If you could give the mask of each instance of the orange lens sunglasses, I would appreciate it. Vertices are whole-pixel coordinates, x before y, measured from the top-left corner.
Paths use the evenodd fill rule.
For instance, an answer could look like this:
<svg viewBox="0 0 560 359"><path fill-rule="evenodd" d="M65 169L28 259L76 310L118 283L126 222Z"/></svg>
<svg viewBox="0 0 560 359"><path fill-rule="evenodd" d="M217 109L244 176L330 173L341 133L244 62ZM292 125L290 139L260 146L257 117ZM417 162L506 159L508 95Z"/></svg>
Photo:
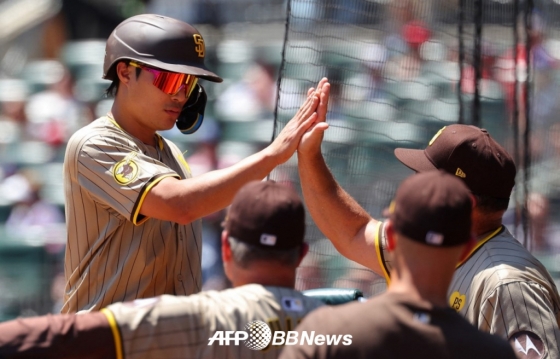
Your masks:
<svg viewBox="0 0 560 359"><path fill-rule="evenodd" d="M171 95L176 95L184 86L185 90L186 96L188 98L197 84L198 78L194 75L172 72L157 69L146 66L146 65L131 61L129 64L134 67L136 67L151 73L154 75L153 85L165 93Z"/></svg>

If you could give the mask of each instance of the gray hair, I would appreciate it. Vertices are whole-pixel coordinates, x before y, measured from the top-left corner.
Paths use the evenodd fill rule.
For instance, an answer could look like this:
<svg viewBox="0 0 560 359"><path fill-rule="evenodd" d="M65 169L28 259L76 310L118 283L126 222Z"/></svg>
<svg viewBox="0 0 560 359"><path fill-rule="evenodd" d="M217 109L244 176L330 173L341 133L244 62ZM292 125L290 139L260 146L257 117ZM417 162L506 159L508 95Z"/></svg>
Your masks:
<svg viewBox="0 0 560 359"><path fill-rule="evenodd" d="M282 265L289 266L296 266L300 257L302 247L298 246L294 248L286 249L267 249L243 242L233 237L229 236L228 239L232 252L233 258L238 265L243 268L248 268L250 264L256 261L274 261Z"/></svg>

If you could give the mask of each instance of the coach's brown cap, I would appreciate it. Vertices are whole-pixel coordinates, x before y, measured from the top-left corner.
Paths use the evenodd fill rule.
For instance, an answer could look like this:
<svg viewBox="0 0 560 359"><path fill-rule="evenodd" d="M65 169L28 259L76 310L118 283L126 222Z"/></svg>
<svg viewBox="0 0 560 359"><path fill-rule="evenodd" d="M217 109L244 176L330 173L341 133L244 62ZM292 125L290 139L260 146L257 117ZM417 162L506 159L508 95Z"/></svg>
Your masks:
<svg viewBox="0 0 560 359"><path fill-rule="evenodd" d="M292 248L302 245L304 241L305 225L305 213L303 204L299 196L293 189L273 181L266 181L260 182L256 181L249 183L240 189L234 198L226 218L225 227L230 236L240 241L265 248L286 249Z"/></svg>
<svg viewBox="0 0 560 359"><path fill-rule="evenodd" d="M405 180L398 188L395 198L386 214L393 224L395 231L415 241L433 246L444 247L459 245L467 242L471 237L471 221L472 201L470 192L463 182L457 178L443 171L430 171L413 175Z"/></svg>
<svg viewBox="0 0 560 359"><path fill-rule="evenodd" d="M463 179L467 185L474 194L506 199L509 198L515 182L516 170L515 163L509 154L492 138L486 130L474 126L455 124L443 128L435 135L429 143L427 148L423 150L406 149L400 148L395 149L395 156L408 167L418 172L423 172L435 169L441 169Z"/></svg>

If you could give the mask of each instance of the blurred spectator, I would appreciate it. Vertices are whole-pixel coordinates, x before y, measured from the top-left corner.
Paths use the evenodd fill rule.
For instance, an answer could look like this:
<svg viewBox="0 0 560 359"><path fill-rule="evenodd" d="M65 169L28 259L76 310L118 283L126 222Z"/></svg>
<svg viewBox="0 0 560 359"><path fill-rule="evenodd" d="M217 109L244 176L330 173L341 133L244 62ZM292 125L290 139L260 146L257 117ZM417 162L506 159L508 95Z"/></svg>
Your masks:
<svg viewBox="0 0 560 359"><path fill-rule="evenodd" d="M529 32L530 42L530 65L533 69L531 86L540 88L538 96L531 96L536 101L532 105L531 122L533 134L531 150L534 158L542 156L542 139L551 124L548 119L556 120L555 106L557 101L550 102L551 98L556 98L558 85L551 81L554 72L559 66L559 61L550 55L545 46L545 32L546 26L543 17L536 11L531 18L532 28ZM496 78L502 85L506 101L509 122L514 125L515 107L516 104L521 134L526 126L526 103L525 99L528 90L527 85L528 74L527 65L526 43L520 38L520 43L516 44L517 58L515 58L515 52L513 48L507 50L496 60ZM517 99L515 85L517 80Z"/></svg>
<svg viewBox="0 0 560 359"><path fill-rule="evenodd" d="M343 83L344 91L344 99L351 101L374 101L387 97L386 88L386 82L384 76L384 72L387 61L387 50L385 46L381 44L373 43L363 46L358 56L362 65L361 71L348 79Z"/></svg>
<svg viewBox="0 0 560 359"><path fill-rule="evenodd" d="M24 110L29 90L24 81L17 79L2 79L0 82L0 144L12 143L20 140L25 139L25 135L27 123L26 115Z"/></svg>
<svg viewBox="0 0 560 359"><path fill-rule="evenodd" d="M231 120L246 121L262 119L272 119L276 102L276 70L274 66L261 61L255 61L244 74L241 80L227 88L217 100L215 106L217 115Z"/></svg>
<svg viewBox="0 0 560 359"><path fill-rule="evenodd" d="M74 82L71 73L60 62L54 71L52 83L46 89L35 94L30 97L25 109L29 122L29 131L32 138L40 140L55 146L59 145L65 142L75 131L91 121L91 116L79 102L74 98L73 88Z"/></svg>
<svg viewBox="0 0 560 359"><path fill-rule="evenodd" d="M527 208L531 222L531 235L533 242L533 249L540 252L551 251L556 252L560 252L560 241L558 240L560 233L560 223L557 213L560 213L560 123L555 123L550 127L548 136L550 147L552 153L544 159L536 163L531 167L529 187L530 194L528 199Z"/></svg>
<svg viewBox="0 0 560 359"><path fill-rule="evenodd" d="M43 200L40 195L42 185L39 172L28 169L23 169L8 177L1 184L0 189L4 198L13 203L13 206L6 222L6 227L7 233L13 237L27 238L37 240L48 240L48 235L56 235L60 231L53 231L53 225L64 224L64 217L60 209L56 206Z"/></svg>
<svg viewBox="0 0 560 359"><path fill-rule="evenodd" d="M394 80L410 80L415 78L419 75L422 59L420 52L422 45L432 38L432 32L424 21L421 20L421 7L416 6L420 3L413 0L394 0L386 9L386 13L384 25L384 36L383 43L387 49L386 60L387 58L386 76Z"/></svg>

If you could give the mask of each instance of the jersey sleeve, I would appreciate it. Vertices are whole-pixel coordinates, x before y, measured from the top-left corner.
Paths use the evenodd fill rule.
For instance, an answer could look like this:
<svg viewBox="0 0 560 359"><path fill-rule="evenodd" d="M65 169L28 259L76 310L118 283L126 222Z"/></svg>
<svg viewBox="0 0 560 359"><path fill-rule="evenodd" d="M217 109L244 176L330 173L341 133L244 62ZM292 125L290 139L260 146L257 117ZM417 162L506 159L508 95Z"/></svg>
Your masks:
<svg viewBox="0 0 560 359"><path fill-rule="evenodd" d="M116 354L109 325L104 315L98 312L93 312L80 315L73 314L53 315L47 315L16 319L0 323L0 358L38 358L47 359L64 357L69 359L94 358L123 359Z"/></svg>
<svg viewBox="0 0 560 359"><path fill-rule="evenodd" d="M547 291L537 283L516 281L498 286L482 303L478 321L479 329L498 335L508 340L521 358L530 358L531 352L540 353L542 358L560 358L559 348L560 338L557 315L554 311L554 306Z"/></svg>
<svg viewBox="0 0 560 359"><path fill-rule="evenodd" d="M113 317L117 329L113 331L119 334L125 358L132 357L170 358L175 357L198 358L208 347L208 340L211 336L212 330L212 324L208 317L207 313L212 310L201 296L178 296L164 295L158 297L134 300L130 302L115 303L102 310Z"/></svg>
<svg viewBox="0 0 560 359"><path fill-rule="evenodd" d="M112 209L131 221L135 224L142 224L147 218L139 214L143 200L152 187L166 177L172 177L181 178L178 174L163 163L146 155L131 141L121 136L95 136L91 137L81 145L76 156L76 179L82 188L86 190L93 200Z"/></svg>

